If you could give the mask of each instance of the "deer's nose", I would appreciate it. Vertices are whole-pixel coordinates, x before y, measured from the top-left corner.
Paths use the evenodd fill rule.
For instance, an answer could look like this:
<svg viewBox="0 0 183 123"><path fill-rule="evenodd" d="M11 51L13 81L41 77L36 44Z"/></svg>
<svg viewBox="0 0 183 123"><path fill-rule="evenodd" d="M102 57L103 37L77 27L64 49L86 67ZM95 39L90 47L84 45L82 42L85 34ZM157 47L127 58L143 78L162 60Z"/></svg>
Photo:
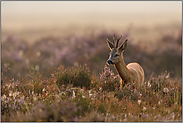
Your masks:
<svg viewBox="0 0 183 123"><path fill-rule="evenodd" d="M112 60L108 59L110 60L107 60L108 65L114 64Z"/></svg>

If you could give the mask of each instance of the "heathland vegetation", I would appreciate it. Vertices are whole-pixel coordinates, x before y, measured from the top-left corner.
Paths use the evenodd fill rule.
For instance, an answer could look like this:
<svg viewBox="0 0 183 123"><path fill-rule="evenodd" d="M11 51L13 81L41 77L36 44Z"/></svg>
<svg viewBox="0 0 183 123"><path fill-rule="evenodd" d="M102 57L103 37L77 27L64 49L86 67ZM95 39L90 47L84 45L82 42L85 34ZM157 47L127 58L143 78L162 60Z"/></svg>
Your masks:
<svg viewBox="0 0 183 123"><path fill-rule="evenodd" d="M182 121L182 72L181 67L182 61L182 32L176 35L167 34L162 36L154 45L148 45L142 42L138 42L132 43L134 39L131 37L130 33L124 33L122 40L129 38L128 46L124 53L124 59L126 64L135 61L141 64L145 72L145 82L143 87L138 91L133 84L128 84L121 90L119 90L119 77L116 73L113 67L111 68L105 65L108 56L109 50L106 43L106 38L112 39L114 32L101 31L95 35L91 33L84 36L70 35L58 37L51 36L42 38L31 45L25 41L10 34L2 43L1 56L1 121L87 121ZM122 34L115 33L117 37Z"/></svg>

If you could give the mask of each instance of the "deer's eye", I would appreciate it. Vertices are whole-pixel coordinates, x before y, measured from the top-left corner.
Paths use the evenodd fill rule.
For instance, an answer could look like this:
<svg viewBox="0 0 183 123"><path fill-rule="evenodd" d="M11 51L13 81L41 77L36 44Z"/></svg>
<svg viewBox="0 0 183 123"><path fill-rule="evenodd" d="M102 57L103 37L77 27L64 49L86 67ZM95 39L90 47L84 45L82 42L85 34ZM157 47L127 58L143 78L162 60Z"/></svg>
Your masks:
<svg viewBox="0 0 183 123"><path fill-rule="evenodd" d="M115 57L118 57L119 55L120 54L115 54Z"/></svg>

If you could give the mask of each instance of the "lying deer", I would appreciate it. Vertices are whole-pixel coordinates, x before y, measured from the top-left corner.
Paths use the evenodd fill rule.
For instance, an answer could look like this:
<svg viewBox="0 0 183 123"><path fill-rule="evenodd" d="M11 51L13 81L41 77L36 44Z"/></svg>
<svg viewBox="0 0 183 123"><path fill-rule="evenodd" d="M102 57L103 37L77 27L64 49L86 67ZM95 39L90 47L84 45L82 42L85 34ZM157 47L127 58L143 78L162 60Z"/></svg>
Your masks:
<svg viewBox="0 0 183 123"><path fill-rule="evenodd" d="M125 61L124 63L123 53L127 46L127 43L128 39L126 39L118 48L118 43L122 36L121 37L117 39L117 43L115 40L115 34L113 37L113 42L109 41L109 39L107 39L107 43L111 51L109 55L109 59L107 60L107 64L110 65L112 65L111 64L115 66L117 72L121 78L120 85L120 89L126 85L128 83L136 83L138 88L142 86L144 82L144 71L142 67L137 63L136 62L130 63L126 66ZM115 43L115 41L116 42L116 46Z"/></svg>

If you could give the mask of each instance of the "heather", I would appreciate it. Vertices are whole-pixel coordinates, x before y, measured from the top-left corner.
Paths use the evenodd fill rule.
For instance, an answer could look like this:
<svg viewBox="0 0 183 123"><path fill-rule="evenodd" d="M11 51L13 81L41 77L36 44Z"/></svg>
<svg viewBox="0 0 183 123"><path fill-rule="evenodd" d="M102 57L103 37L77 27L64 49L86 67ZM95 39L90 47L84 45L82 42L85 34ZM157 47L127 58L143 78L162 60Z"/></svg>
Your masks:
<svg viewBox="0 0 183 123"><path fill-rule="evenodd" d="M51 71L60 65L62 65L66 68L70 66L77 66L87 64L91 71L91 73L99 74L102 71L108 57L109 49L106 43L106 38L112 39L112 38L115 33L118 38L121 34L117 33L114 31L108 31L102 30L95 33L91 33L83 35L77 35L53 36L46 36L41 38L31 45L27 41L20 38L14 35L9 35L2 43L2 57L1 55L2 63L2 69L3 75L9 78L13 78L26 77L27 79L31 79L28 75L30 71L33 69L40 72L43 76L51 77ZM182 33L176 34L170 34L168 33L163 35L157 40L153 43L147 43L135 40L135 39L127 29L125 32L122 32L123 37L120 41L121 44L127 37L129 39L128 44L128 48L125 50L124 55L125 63L136 62L140 63L144 70L146 76L150 76L153 72L155 76L163 72L166 71L170 72L171 77L181 78L181 74L182 42ZM113 66L112 70L117 74Z"/></svg>
<svg viewBox="0 0 183 123"><path fill-rule="evenodd" d="M13 122L22 121L40 121L38 122L50 121L54 122L59 121L105 121L107 122L120 121L182 121L182 83L176 80L170 80L170 74L166 71L155 77L151 76L145 82L143 87L139 90L136 89L134 84L127 84L121 91L119 88L119 78L108 66L104 66L103 71L99 75L89 74L90 70L87 65L79 65L81 66L64 68L63 66L60 66L53 71L52 76L48 78L43 76L38 72L35 71L29 74L33 80L27 80L26 78L12 79L2 76L1 85L1 121L15 121ZM86 75L84 78L82 74ZM68 71L74 71L73 73ZM77 81L77 84L73 83Z"/></svg>
<svg viewBox="0 0 183 123"><path fill-rule="evenodd" d="M81 35L49 36L43 37L31 45L24 40L10 34L2 43L1 56L2 61L1 64L1 121L12 121L16 122L21 121L41 122L72 121L98 121L113 122L121 121L134 122L139 121L143 122L156 121L182 121L182 72L181 68L182 60L182 33L174 35L172 34L163 35L153 45L144 43L140 41L135 41L128 31L123 33L124 34L120 43L127 38L129 39L128 46L124 53L124 58L126 65L130 62L139 62L144 69L145 73L145 81L143 87L137 90L136 85L129 83L120 90L120 78L115 69L106 65L106 61L108 57L109 50L106 43L106 38L112 39L114 33L118 38L121 34L115 32L100 31L94 34Z"/></svg>

